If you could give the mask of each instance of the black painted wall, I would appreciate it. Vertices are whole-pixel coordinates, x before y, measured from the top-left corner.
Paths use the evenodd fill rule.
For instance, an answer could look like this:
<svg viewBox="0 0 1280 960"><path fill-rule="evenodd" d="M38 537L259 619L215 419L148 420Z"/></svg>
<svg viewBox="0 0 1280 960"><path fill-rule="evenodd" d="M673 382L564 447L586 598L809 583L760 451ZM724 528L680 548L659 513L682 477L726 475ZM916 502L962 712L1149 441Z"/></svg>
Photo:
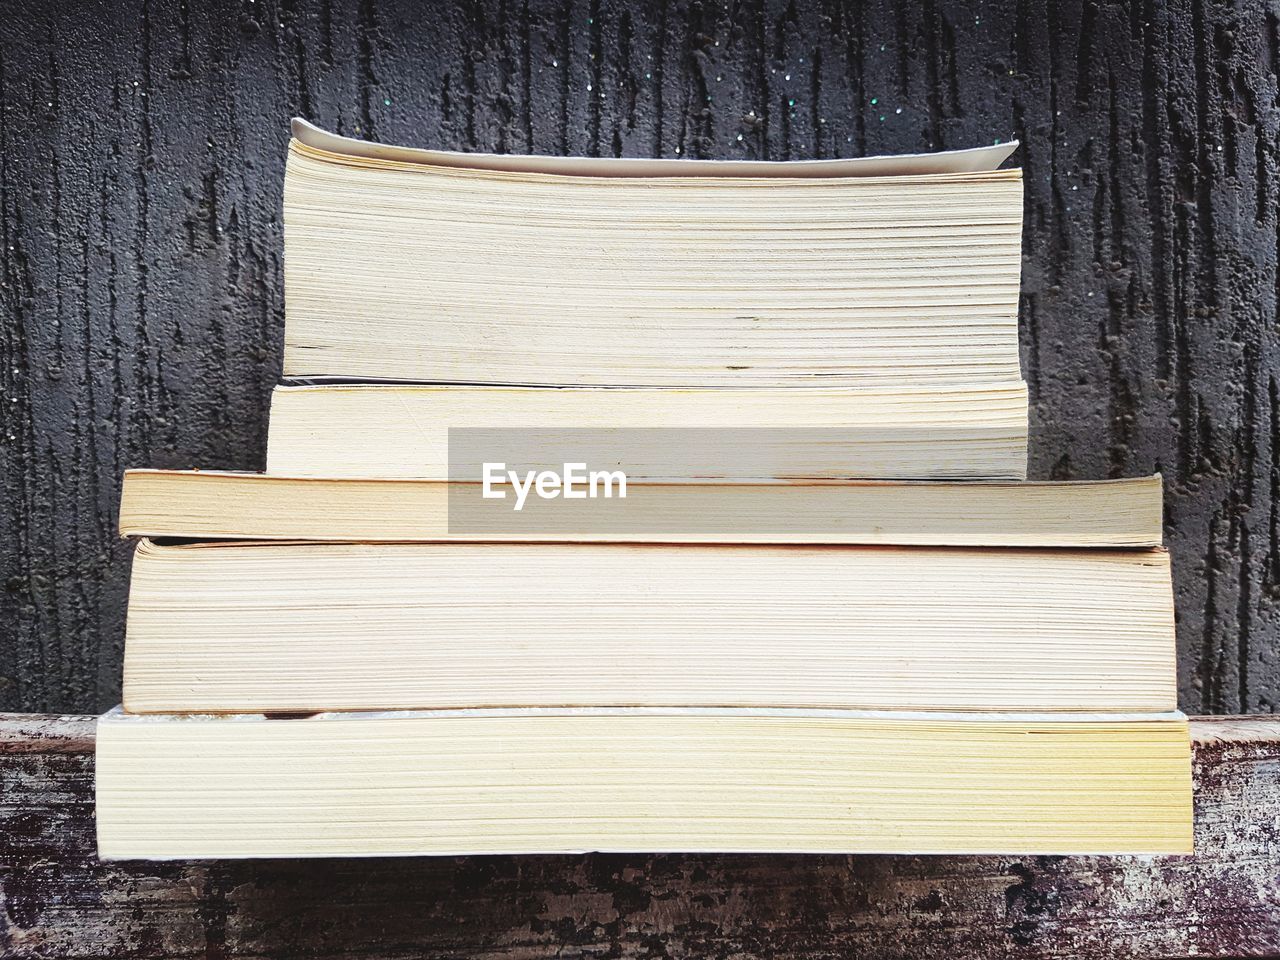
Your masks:
<svg viewBox="0 0 1280 960"><path fill-rule="evenodd" d="M280 190L288 117L297 112L348 135L458 149L645 156L804 158L968 146L1019 137L1027 186L1021 341L1033 398L1033 477L1093 478L1163 471L1167 479L1167 535L1176 566L1182 701L1189 712L1275 711L1280 700L1280 358L1277 347L1280 6L1255 0L1227 2L991 2L747 3L500 0L434 4L369 0L252 0L95 2L7 0L0 7L0 563L0 710L95 711L117 701L129 548L112 533L120 474L127 466L262 468L267 392L278 374L282 317Z"/></svg>

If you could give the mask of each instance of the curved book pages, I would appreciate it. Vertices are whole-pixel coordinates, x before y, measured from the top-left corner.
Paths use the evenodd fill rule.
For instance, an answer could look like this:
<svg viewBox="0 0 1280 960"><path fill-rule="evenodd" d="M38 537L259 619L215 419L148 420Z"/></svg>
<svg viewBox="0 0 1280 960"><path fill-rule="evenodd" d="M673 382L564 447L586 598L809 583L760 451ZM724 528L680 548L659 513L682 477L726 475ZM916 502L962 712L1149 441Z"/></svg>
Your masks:
<svg viewBox="0 0 1280 960"><path fill-rule="evenodd" d="M124 704L130 712L275 712L497 706L619 705L1043 711L1167 711L1177 704L1172 592L1168 555L1162 550L1069 550L964 548L522 543L311 543L216 542L165 544L142 540L133 562L124 661Z"/></svg>
<svg viewBox="0 0 1280 960"><path fill-rule="evenodd" d="M471 155L364 144L295 123L284 189L287 376L543 385L715 386L970 384L1019 380L1017 322L1023 183L1018 169L996 169L1015 145L894 158L782 162L599 159Z"/></svg>
<svg viewBox="0 0 1280 960"><path fill-rule="evenodd" d="M130 470L124 477L119 529L123 536L160 538L355 541L505 540L530 541L805 543L943 546L1154 547L1162 543L1161 477L1089 482L716 481L630 481L625 491L589 489L589 476L569 495L542 498L530 493L526 474L523 500L511 481L486 488L484 482L411 479L303 477L209 471Z"/></svg>
<svg viewBox="0 0 1280 960"><path fill-rule="evenodd" d="M333 134L297 116L291 122L292 138L301 146L353 161L379 161L465 169L572 176L661 178L666 177L838 177L928 175L985 172L997 169L1020 146L1017 141L966 149L917 154L795 161L774 161L575 157L446 151L381 144Z"/></svg>
<svg viewBox="0 0 1280 960"><path fill-rule="evenodd" d="M610 710L431 711L417 714L327 715L304 719L104 717L98 724L96 770L98 844L103 858L210 858L615 852L683 852L1121 854L1191 853L1192 844L1191 754L1187 721L1179 714L1061 719L1031 715L900 715L772 710Z"/></svg>

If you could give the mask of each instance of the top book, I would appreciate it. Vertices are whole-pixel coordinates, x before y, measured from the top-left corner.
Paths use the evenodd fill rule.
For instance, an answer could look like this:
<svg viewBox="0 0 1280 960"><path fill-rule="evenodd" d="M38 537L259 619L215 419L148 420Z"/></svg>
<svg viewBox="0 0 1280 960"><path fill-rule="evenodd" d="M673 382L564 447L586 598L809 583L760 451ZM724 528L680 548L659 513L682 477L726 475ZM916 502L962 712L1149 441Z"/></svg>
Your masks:
<svg viewBox="0 0 1280 960"><path fill-rule="evenodd" d="M1017 331L1022 205L1021 171L998 168L1017 144L922 155L788 162L563 158L466 154L385 146L339 137L295 119L285 178L286 376L537 385L674 386L877 386L1018 382L1020 378Z"/></svg>

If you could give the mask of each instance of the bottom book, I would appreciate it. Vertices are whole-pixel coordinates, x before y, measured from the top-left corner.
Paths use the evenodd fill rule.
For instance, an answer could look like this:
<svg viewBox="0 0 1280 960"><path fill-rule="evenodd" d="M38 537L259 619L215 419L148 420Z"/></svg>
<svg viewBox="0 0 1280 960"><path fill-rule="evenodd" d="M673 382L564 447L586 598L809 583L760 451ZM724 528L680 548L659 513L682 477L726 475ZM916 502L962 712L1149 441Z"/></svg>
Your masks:
<svg viewBox="0 0 1280 960"><path fill-rule="evenodd" d="M1190 853L1193 840L1189 725L1181 714L1102 715L928 714L752 709L597 708L428 711L279 717L131 716L115 711L100 719L97 737L97 820L99 852L104 859L137 859L620 852L970 853L1051 854Z"/></svg>

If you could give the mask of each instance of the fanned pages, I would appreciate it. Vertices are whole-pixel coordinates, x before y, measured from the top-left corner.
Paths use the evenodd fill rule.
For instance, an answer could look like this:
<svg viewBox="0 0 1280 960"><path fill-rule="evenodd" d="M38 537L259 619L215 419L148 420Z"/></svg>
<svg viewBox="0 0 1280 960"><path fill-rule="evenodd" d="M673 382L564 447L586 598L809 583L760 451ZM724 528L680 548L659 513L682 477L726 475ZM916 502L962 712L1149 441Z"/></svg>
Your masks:
<svg viewBox="0 0 1280 960"><path fill-rule="evenodd" d="M142 540L134 560L125 654L124 705L131 712L256 712L542 705L766 706L949 710L1162 711L1175 706L1173 615L1168 557L1164 551L1065 551L864 547L660 546L569 544L328 544L208 543L165 546Z"/></svg>
<svg viewBox="0 0 1280 960"><path fill-rule="evenodd" d="M1023 184L1017 169L988 169L1008 155L1005 147L947 155L792 165L482 157L361 145L298 126L289 150L285 181L286 375L545 385L712 386L990 384L1019 380L1017 321Z"/></svg>
<svg viewBox="0 0 1280 960"><path fill-rule="evenodd" d="M978 719L774 711L630 711L481 712L332 716L289 720L105 717L97 734L97 831L103 858L202 858L619 852L1149 854L1192 851L1189 726L1179 714L1060 721L1045 717L991 716Z"/></svg>
<svg viewBox="0 0 1280 960"><path fill-rule="evenodd" d="M172 538L347 541L538 540L656 542L823 543L947 546L1117 547L1159 546L1161 539L1161 481L1159 477L1097 482L1034 482L736 481L635 482L628 485L626 497L606 502L585 498L526 499L519 511L513 509L515 495L485 499L483 484L425 480L315 478L201 471L130 470L125 475L120 512L121 535Z"/></svg>
<svg viewBox="0 0 1280 960"><path fill-rule="evenodd" d="M1024 479L1027 461L1027 394L1025 384L1016 381L975 386L864 389L831 387L748 389L638 389L391 385L283 386L273 392L268 439L267 472L292 476L383 477L477 480L481 451L507 462L550 462L599 458L622 467L629 478L729 477L736 478Z"/></svg>
<svg viewBox="0 0 1280 960"><path fill-rule="evenodd" d="M992 172L1011 156L1019 144L1015 141L981 147L928 153L793 161L703 160L683 158L612 158L463 152L388 145L333 134L297 117L291 123L292 138L299 144L354 163L363 160L480 170L592 177L664 178L669 177L745 177L749 178L895 176Z"/></svg>

